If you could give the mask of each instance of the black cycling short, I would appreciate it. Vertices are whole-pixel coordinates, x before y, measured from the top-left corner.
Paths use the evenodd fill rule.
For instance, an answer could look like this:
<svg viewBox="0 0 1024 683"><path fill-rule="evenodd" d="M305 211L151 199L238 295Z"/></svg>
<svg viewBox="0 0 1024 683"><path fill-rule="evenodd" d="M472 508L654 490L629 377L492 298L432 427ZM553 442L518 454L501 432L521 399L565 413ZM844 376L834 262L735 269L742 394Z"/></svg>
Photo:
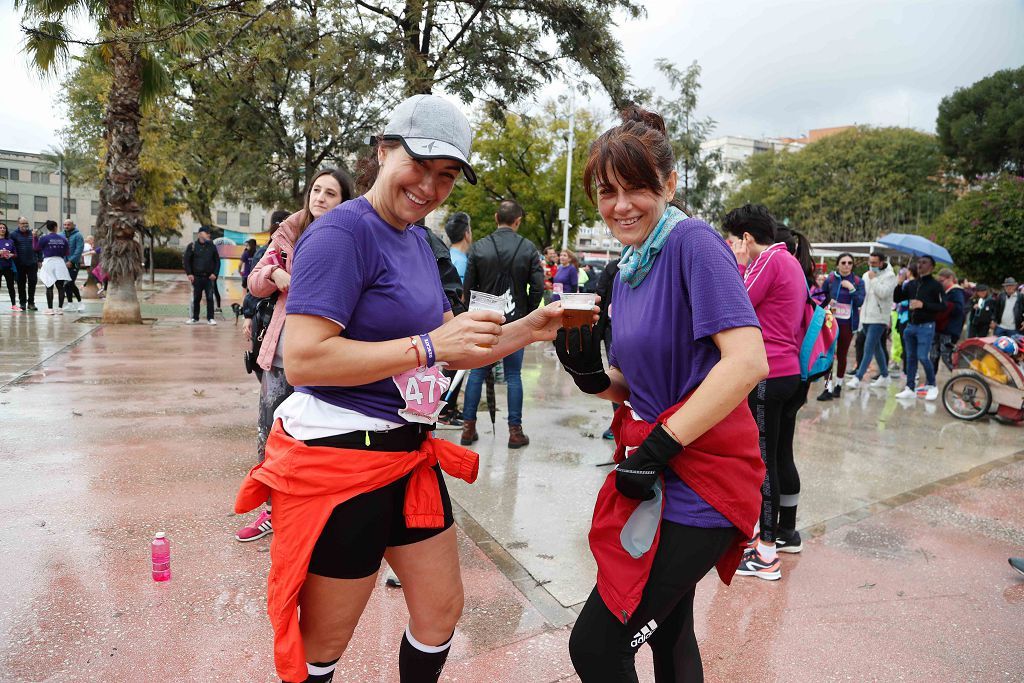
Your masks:
<svg viewBox="0 0 1024 683"><path fill-rule="evenodd" d="M404 513L405 491L412 472L390 484L347 500L334 508L314 547L308 568L309 573L330 578L355 579L371 576L378 571L387 548L411 544L432 538L452 526L454 522L451 501L439 466L435 465L434 469L437 479L444 512L444 528L410 528L406 526ZM307 445L330 445L308 441ZM353 448L354 444L345 444L344 448Z"/></svg>

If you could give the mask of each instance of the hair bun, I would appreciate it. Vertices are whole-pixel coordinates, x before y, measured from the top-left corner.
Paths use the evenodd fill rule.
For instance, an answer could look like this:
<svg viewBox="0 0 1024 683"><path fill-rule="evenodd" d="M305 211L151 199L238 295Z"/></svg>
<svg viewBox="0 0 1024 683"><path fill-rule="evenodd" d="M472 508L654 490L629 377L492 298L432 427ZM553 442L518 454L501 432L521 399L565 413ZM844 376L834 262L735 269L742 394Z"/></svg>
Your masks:
<svg viewBox="0 0 1024 683"><path fill-rule="evenodd" d="M645 109L635 104L630 104L621 112L621 118L625 124L632 121L644 124L648 127L656 130L662 134L667 136L667 130L664 120L659 114Z"/></svg>

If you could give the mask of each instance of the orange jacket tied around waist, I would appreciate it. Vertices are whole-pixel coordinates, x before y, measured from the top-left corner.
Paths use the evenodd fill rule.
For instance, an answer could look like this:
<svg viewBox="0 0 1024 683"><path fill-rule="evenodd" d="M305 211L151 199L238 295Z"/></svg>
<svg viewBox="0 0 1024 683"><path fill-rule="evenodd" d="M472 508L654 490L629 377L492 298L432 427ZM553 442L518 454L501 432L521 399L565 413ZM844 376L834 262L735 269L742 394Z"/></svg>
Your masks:
<svg viewBox="0 0 1024 683"><path fill-rule="evenodd" d="M412 472L406 491L404 509L406 524L411 528L441 528L445 523L440 493L432 467L437 464L450 475L471 483L477 478L479 457L476 453L428 435L417 452L390 452L309 446L289 436L277 420L268 438L265 460L248 472L236 497L235 513L245 513L263 504L272 491L274 533L271 545L271 566L268 578L268 613L274 632L274 651L277 673L283 680L302 681L307 677L306 659L299 626L298 600L314 545L334 508L347 500L391 483Z"/></svg>
<svg viewBox="0 0 1024 683"><path fill-rule="evenodd" d="M759 516L765 468L760 456L758 430L745 400L720 422L696 439L670 461L669 466L677 476L737 528L736 543L716 564L722 582L729 584L741 558L744 543L750 538ZM605 481L596 500L589 541L598 569L597 590L607 608L624 624L639 604L649 575L660 537L660 531L656 531L651 549L636 559L623 546L620 536L622 528L641 502L619 494L615 486L615 472L611 471ZM616 413L612 424L617 446L613 460L621 463L626 447L638 447L656 426L667 420L686 402L687 398L662 413L654 425L633 417L630 408L623 404Z"/></svg>

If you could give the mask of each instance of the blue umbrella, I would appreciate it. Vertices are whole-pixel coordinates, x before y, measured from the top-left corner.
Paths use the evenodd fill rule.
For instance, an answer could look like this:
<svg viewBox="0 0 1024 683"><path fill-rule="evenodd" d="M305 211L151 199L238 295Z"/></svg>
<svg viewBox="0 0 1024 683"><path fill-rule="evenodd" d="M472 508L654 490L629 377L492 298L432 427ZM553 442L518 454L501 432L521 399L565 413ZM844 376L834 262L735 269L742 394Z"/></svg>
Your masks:
<svg viewBox="0 0 1024 683"><path fill-rule="evenodd" d="M919 235L896 233L891 233L877 240L879 243L892 249L916 256L931 256L935 261L951 264L955 264L947 249Z"/></svg>

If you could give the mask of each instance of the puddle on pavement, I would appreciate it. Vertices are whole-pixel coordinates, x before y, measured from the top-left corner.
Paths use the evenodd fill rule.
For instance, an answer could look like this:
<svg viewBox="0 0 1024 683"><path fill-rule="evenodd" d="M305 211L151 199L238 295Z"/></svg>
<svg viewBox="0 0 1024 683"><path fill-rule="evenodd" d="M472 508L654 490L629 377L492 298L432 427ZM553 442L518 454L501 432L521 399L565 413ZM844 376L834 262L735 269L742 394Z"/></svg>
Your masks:
<svg viewBox="0 0 1024 683"><path fill-rule="evenodd" d="M582 454L578 452L564 451L560 452L556 451L545 455L545 460L567 465L579 465L582 461Z"/></svg>

